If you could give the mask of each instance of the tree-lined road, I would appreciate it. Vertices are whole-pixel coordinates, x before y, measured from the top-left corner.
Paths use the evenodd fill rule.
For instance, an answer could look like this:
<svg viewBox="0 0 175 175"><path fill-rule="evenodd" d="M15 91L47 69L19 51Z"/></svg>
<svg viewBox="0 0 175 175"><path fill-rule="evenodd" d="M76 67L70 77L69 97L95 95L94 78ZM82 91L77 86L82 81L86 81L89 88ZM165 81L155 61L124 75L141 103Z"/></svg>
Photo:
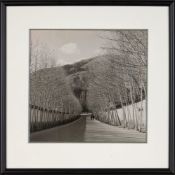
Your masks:
<svg viewBox="0 0 175 175"><path fill-rule="evenodd" d="M125 128L122 128L114 126L109 125L96 120L91 120L90 117L82 116L81 118L71 123L45 130L36 132L31 134L30 139L31 142L99 142L106 143L104 142L127 143L142 143L146 142L146 133L142 133L137 131Z"/></svg>

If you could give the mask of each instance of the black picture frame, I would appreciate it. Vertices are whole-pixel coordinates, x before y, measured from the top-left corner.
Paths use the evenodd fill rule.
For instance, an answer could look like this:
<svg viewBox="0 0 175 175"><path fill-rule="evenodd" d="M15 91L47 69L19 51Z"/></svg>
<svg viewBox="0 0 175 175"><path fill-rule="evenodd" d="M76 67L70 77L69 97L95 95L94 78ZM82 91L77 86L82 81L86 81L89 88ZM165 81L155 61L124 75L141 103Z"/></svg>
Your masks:
<svg viewBox="0 0 175 175"><path fill-rule="evenodd" d="M1 74L0 79L1 85L0 98L1 96L0 109L1 114L0 118L1 122L0 129L0 141L1 153L0 151L1 159L1 174L7 174L5 175L15 174L13 175L22 174L29 174L33 175L38 174L66 174L64 175L73 174L101 174L105 175L110 174L143 174L148 175L155 174L166 175L175 174L175 123L174 108L175 90L174 83L175 75L174 77L175 72L174 68L175 64L175 54L174 56L175 45L175 0L81 0L83 1L77 0L0 0L1 6L1 25L0 30L1 40L0 44L1 62ZM8 169L6 166L6 112L6 8L9 6L63 6L68 6L122 6L165 6L169 7L169 168L165 169L156 169L158 168L144 169L146 168L140 169L135 168L133 169L97 169Z"/></svg>

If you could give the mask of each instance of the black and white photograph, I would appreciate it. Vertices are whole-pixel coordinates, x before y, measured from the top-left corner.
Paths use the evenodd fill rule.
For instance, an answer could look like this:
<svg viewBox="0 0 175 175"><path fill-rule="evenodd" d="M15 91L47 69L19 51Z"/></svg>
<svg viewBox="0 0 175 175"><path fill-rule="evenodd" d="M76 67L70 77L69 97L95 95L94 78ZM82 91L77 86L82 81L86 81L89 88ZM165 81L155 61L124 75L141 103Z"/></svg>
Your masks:
<svg viewBox="0 0 175 175"><path fill-rule="evenodd" d="M90 1L28 0L1 0L1 21L0 38L1 75L0 136L0 153L1 157L0 174L10 175L14 174L47 175L73 175L77 174L94 175L107 175L111 174L136 175L175 175L175 126L174 101L175 95L174 91L175 59L175 0L168 1L164 0L159 1L155 0L127 0L123 1L117 0Z"/></svg>
<svg viewBox="0 0 175 175"><path fill-rule="evenodd" d="M147 80L148 48L148 29L142 29L88 29L30 29L29 34L29 115L29 142L44 143L48 142L65 143L147 143L147 111Z"/></svg>

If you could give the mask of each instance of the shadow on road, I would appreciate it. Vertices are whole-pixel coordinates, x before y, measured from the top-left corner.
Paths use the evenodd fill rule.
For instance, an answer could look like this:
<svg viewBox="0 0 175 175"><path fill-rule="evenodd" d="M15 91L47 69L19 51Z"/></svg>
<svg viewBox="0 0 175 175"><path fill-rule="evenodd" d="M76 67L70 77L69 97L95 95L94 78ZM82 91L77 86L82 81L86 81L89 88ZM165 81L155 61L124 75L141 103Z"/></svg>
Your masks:
<svg viewBox="0 0 175 175"><path fill-rule="evenodd" d="M30 142L66 142L83 142L84 140L85 131L86 127L86 117L81 117L81 118L76 121L75 121L71 123L49 129L48 129L41 131L36 132L31 134L30 137Z"/></svg>

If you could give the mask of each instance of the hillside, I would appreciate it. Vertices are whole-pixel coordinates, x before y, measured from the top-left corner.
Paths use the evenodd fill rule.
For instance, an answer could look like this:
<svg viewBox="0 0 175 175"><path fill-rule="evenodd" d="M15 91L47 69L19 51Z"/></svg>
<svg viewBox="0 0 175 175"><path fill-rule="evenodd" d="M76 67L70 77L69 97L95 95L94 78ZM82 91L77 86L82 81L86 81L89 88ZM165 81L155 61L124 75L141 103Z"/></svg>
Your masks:
<svg viewBox="0 0 175 175"><path fill-rule="evenodd" d="M95 58L88 58L90 59L85 59L77 62L73 64L69 64L62 66L65 71L66 74L69 75L73 74L83 71L87 70L83 67L83 66L87 64L93 60Z"/></svg>
<svg viewBox="0 0 175 175"><path fill-rule="evenodd" d="M119 89L124 96L126 92L122 92L124 88L122 82L125 78L125 82L129 81L125 77L129 77L126 75L131 74L137 81L138 77L138 73L136 67L131 67L127 68L127 72L123 70L122 66L119 63L123 58L117 55L112 57L108 55L102 55L91 58L82 60L73 64L63 65L65 66L59 67L47 68L39 70L30 77L35 77L36 74L40 81L43 79L46 83L50 82L50 89L52 89L52 85L59 89L59 81L60 73L65 75L60 77L65 80L75 96L79 101L84 111L88 111L87 102L87 97L89 102L94 101L94 98L97 99L103 100L101 94L111 93L115 94L115 99L112 99L113 103L109 108L121 107L121 103L116 92L117 92L114 88ZM136 93L134 102L139 100ZM96 100L96 103L104 103L104 102ZM55 86L55 82L57 82L57 86ZM129 100L128 103L132 103ZM143 96L144 99L144 93ZM122 103L125 104L125 102Z"/></svg>

